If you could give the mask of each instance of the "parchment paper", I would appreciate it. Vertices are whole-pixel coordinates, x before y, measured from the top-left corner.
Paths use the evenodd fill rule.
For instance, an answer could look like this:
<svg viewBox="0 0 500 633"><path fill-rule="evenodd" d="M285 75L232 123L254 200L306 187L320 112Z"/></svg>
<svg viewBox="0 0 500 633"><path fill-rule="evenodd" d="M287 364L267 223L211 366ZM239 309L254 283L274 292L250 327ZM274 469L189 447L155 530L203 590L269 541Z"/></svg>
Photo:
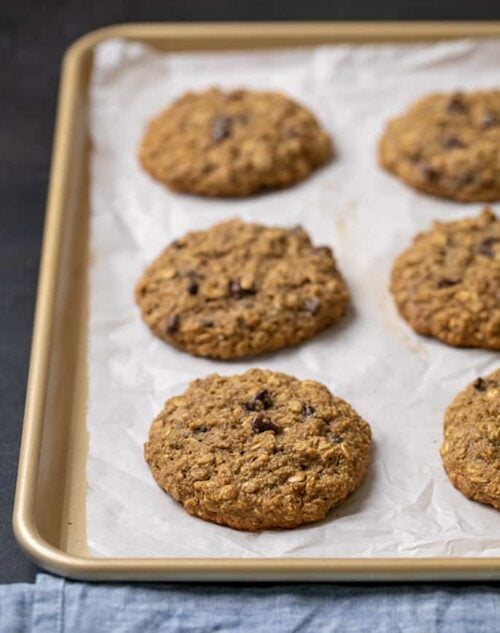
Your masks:
<svg viewBox="0 0 500 633"><path fill-rule="evenodd" d="M89 546L94 556L272 557L415 556L491 556L500 554L500 521L497 511L468 500L452 487L443 470L438 452L444 410L457 392L476 376L498 367L499 355L485 351L456 349L416 336L397 314L387 289L390 264L417 231L427 229L433 219L453 219L479 211L480 206L444 202L417 193L377 167L376 144L386 120L429 91L498 86L499 41L455 41L428 45L338 46L279 52L219 54L160 54L136 43L113 41L98 46L91 86L90 122L93 145L91 172L91 235L88 428L89 434L87 521ZM263 367L321 381L334 393L348 400L371 425L374 437L373 466L361 489L322 523L294 530L251 534L213 525L191 517L155 484L143 459L143 446L150 423L166 398L183 391L191 380L210 373L235 374L249 367ZM240 362L227 363L194 358L172 348L153 337L142 322L133 299L133 288L144 267L175 237L233 216L274 225L303 224L317 242L332 245L353 296L353 314L341 325L296 348ZM140 170L135 153L146 121L183 92L213 85L280 90L308 105L334 137L338 155L335 161L304 183L284 191L240 200L213 200L173 194Z"/></svg>

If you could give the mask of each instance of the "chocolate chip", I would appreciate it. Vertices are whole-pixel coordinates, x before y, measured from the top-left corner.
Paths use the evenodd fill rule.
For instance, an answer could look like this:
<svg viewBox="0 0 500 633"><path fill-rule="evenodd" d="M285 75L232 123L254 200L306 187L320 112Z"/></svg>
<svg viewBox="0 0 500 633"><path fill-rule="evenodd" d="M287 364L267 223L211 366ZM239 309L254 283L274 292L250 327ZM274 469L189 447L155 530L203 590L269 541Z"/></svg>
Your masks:
<svg viewBox="0 0 500 633"><path fill-rule="evenodd" d="M429 181L436 181L440 176L441 175L439 171L433 167L425 164L421 166L421 172L424 178Z"/></svg>
<svg viewBox="0 0 500 633"><path fill-rule="evenodd" d="M173 247L177 249L181 249L185 247L186 245L185 243L180 240L174 240L171 245Z"/></svg>
<svg viewBox="0 0 500 633"><path fill-rule="evenodd" d="M241 100L243 97L245 93L242 89L235 89L230 92L225 94L224 96L224 100L227 101Z"/></svg>
<svg viewBox="0 0 500 633"><path fill-rule="evenodd" d="M441 289L451 287L457 285L459 282L459 280L455 280L447 278L443 278L439 280L438 280L436 284L437 288Z"/></svg>
<svg viewBox="0 0 500 633"><path fill-rule="evenodd" d="M493 248L494 244L495 244L500 242L500 238L490 237L491 238L486 238L481 241L478 247L478 252L483 255L490 258L494 258L495 253Z"/></svg>
<svg viewBox="0 0 500 633"><path fill-rule="evenodd" d="M243 126L247 124L248 122L248 117L246 114L240 113L242 114L237 114L232 116L231 119L232 122Z"/></svg>
<svg viewBox="0 0 500 633"><path fill-rule="evenodd" d="M236 299L240 299L246 296L254 295L257 292L253 286L249 288L243 288L239 280L230 280L228 286L230 294Z"/></svg>
<svg viewBox="0 0 500 633"><path fill-rule="evenodd" d="M203 434L207 432L208 430L208 428L204 426L201 426L194 429L194 431L195 434Z"/></svg>
<svg viewBox="0 0 500 633"><path fill-rule="evenodd" d="M308 417L314 414L315 412L315 408L312 406L308 404L305 404L303 408L303 415L307 417Z"/></svg>
<svg viewBox="0 0 500 633"><path fill-rule="evenodd" d="M462 113L466 112L467 108L462 93L456 93L450 97L446 106L447 111L451 113Z"/></svg>
<svg viewBox="0 0 500 633"><path fill-rule="evenodd" d="M211 133L212 139L215 143L219 143L226 139L230 135L231 131L231 118L221 115L214 117L212 124L212 128Z"/></svg>
<svg viewBox="0 0 500 633"><path fill-rule="evenodd" d="M480 127L483 129L487 129L496 125L500 122L499 118L495 112L491 111L486 111L483 115L480 120Z"/></svg>
<svg viewBox="0 0 500 633"><path fill-rule="evenodd" d="M318 255L323 254L329 255L331 256L333 255L332 250L330 247L326 246L319 246L314 248L313 253Z"/></svg>
<svg viewBox="0 0 500 633"><path fill-rule="evenodd" d="M230 280L228 284L228 286L230 294L237 298L240 298L240 296L242 289L240 284L239 281L235 280Z"/></svg>
<svg viewBox="0 0 500 633"><path fill-rule="evenodd" d="M257 400L263 403L265 409L272 407L273 403L268 391L265 389L260 389L253 397L254 400Z"/></svg>
<svg viewBox="0 0 500 633"><path fill-rule="evenodd" d="M309 313L314 316L319 310L321 306L321 302L318 298L312 297L313 298L308 298L304 303L304 309Z"/></svg>
<svg viewBox="0 0 500 633"><path fill-rule="evenodd" d="M214 321L210 320L203 320L201 323L203 327L210 328L214 327L215 324Z"/></svg>
<svg viewBox="0 0 500 633"><path fill-rule="evenodd" d="M475 390L482 392L486 391L487 387L487 383L486 382L483 378L479 377L474 381L473 386Z"/></svg>
<svg viewBox="0 0 500 633"><path fill-rule="evenodd" d="M259 433L267 431L272 431L273 433L277 433L280 431L280 427L271 421L270 418L262 414L257 414L253 419L251 424L254 432Z"/></svg>
<svg viewBox="0 0 500 633"><path fill-rule="evenodd" d="M343 436L339 436L334 436L330 438L331 443L335 444L339 444L343 442L344 440Z"/></svg>
<svg viewBox="0 0 500 633"><path fill-rule="evenodd" d="M284 131L284 137L290 139L299 137L299 134L296 129L292 128L286 128Z"/></svg>
<svg viewBox="0 0 500 633"><path fill-rule="evenodd" d="M247 402L242 405L246 410L251 411L258 411L264 409L268 409L272 407L273 403L268 391L265 389L261 389Z"/></svg>
<svg viewBox="0 0 500 633"><path fill-rule="evenodd" d="M466 146L465 145L461 139L455 136L451 136L443 139L442 144L442 146L446 149L464 148Z"/></svg>
<svg viewBox="0 0 500 633"><path fill-rule="evenodd" d="M459 186L463 186L472 183L475 179L475 174L471 171L467 170L460 173L457 178L457 183Z"/></svg>
<svg viewBox="0 0 500 633"><path fill-rule="evenodd" d="M190 279L188 283L187 290L190 295L195 295L197 294L199 289L199 285L197 281L193 279Z"/></svg>
<svg viewBox="0 0 500 633"><path fill-rule="evenodd" d="M167 322L166 332L169 334L173 334L174 333L178 330L180 323L180 318L178 314L175 314L170 317L169 318Z"/></svg>

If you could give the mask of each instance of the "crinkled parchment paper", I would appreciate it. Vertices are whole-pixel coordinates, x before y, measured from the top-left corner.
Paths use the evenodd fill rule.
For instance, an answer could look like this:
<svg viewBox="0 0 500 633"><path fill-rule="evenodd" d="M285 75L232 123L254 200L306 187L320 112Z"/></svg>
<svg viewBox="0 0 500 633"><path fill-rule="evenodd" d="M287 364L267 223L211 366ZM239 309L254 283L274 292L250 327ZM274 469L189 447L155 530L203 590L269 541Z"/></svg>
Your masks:
<svg viewBox="0 0 500 633"><path fill-rule="evenodd" d="M398 316L387 289L390 264L417 231L426 229L434 218L451 220L479 211L479 205L462 205L419 195L377 167L375 147L386 120L428 91L498 86L499 41L460 41L424 45L336 46L305 50L223 54L160 54L134 42L108 41L97 48L91 86L90 123L93 146L91 169L91 235L88 428L89 432L87 523L90 552L96 556L274 557L462 556L500 556L500 518L496 511L467 500L449 484L439 458L443 413L448 403L472 378L498 367L499 355L485 351L456 349L416 336ZM372 468L361 489L322 523L298 529L254 534L235 531L192 518L155 484L143 459L143 446L150 423L166 398L183 391L191 380L213 372L231 374L259 366L321 381L334 393L348 400L372 426L374 439ZM227 363L189 357L154 338L140 319L133 297L133 287L144 267L169 241L192 229L199 229L236 215L250 221L281 225L303 224L317 243L332 245L353 296L353 314L339 326L298 347L242 362ZM172 194L140 169L135 153L147 119L184 92L214 85L284 91L310 107L334 137L338 155L335 161L301 185L283 191L240 200L214 200Z"/></svg>

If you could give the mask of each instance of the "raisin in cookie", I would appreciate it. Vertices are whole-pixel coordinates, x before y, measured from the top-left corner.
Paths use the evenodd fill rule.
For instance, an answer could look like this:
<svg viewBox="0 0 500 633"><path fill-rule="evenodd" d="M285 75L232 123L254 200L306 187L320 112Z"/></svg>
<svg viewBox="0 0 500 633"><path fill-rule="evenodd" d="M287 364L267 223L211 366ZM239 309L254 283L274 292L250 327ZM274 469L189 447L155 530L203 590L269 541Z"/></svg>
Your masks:
<svg viewBox="0 0 500 633"><path fill-rule="evenodd" d="M324 385L310 380L302 381L282 373L253 369L241 375L224 377L215 374L193 381L184 394L167 400L162 411L153 422L145 448L145 458L158 485L183 505L188 513L209 521L239 529L255 531L270 528L290 528L320 520L359 486L368 468L371 442L370 427L346 401L332 395Z"/></svg>
<svg viewBox="0 0 500 633"><path fill-rule="evenodd" d="M457 396L446 411L444 426L444 440L440 450L445 469L453 485L469 498L490 505L500 511L500 368L484 378L478 378Z"/></svg>
<svg viewBox="0 0 500 633"><path fill-rule="evenodd" d="M460 347L475 347L500 350L500 222L490 209L485 209L479 216L446 223L435 222L429 231L417 235L411 246L396 259L392 270L391 289L400 313L418 334L433 336L450 345Z"/></svg>
<svg viewBox="0 0 500 633"><path fill-rule="evenodd" d="M389 122L379 146L379 157L381 165L415 188L430 194L460 201L494 201L500 199L500 90L447 94L432 94L418 101L405 113Z"/></svg>
<svg viewBox="0 0 500 633"><path fill-rule="evenodd" d="M307 109L279 93L238 90L225 93L216 88L198 93L187 93L150 122L139 150L139 159L144 168L156 179L165 183L172 190L208 196L246 196L265 189L282 188L304 179L314 170L328 161L332 155L331 139Z"/></svg>
<svg viewBox="0 0 500 633"><path fill-rule="evenodd" d="M171 344L194 355L223 359L239 358L292 345L309 338L341 318L346 311L350 294L336 266L332 251L327 247L314 247L305 231L299 227L290 230L245 223L238 219L218 224L207 230L191 232L167 247L145 272L136 288L136 299L146 323L156 335Z"/></svg>

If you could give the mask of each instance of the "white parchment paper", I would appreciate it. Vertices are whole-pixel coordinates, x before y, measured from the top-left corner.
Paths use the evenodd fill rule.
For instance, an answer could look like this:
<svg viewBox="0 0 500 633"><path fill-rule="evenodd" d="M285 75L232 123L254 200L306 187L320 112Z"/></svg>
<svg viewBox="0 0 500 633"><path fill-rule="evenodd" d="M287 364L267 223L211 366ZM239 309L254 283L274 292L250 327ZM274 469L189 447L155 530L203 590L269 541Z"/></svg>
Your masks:
<svg viewBox="0 0 500 633"><path fill-rule="evenodd" d="M487 556L500 555L500 522L498 512L467 500L449 484L439 458L443 412L450 401L469 381L498 367L499 355L485 351L456 349L416 336L398 316L387 289L390 264L417 231L427 229L433 219L453 219L479 211L479 205L460 205L417 194L376 166L376 144L386 120L428 91L497 87L500 41L455 41L428 45L336 46L305 50L223 54L161 54L136 43L111 41L98 46L91 85L90 123L93 146L91 166L91 235L88 428L89 434L87 521L89 548L94 556L241 557ZM361 489L322 523L294 530L251 534L213 525L191 517L155 484L143 459L142 448L152 419L167 398L184 390L190 381L214 371L231 375L258 366L322 381L336 394L348 400L371 425L374 437L373 466ZM133 288L144 267L172 240L186 232L235 216L258 222L280 225L303 224L317 242L332 245L353 296L354 313L345 322L297 348L239 362L227 363L189 357L154 338L141 320L133 299ZM279 90L309 105L332 135L339 153L335 161L304 183L284 191L240 200L212 200L170 193L140 169L135 154L146 120L186 90L200 90L212 85Z"/></svg>

